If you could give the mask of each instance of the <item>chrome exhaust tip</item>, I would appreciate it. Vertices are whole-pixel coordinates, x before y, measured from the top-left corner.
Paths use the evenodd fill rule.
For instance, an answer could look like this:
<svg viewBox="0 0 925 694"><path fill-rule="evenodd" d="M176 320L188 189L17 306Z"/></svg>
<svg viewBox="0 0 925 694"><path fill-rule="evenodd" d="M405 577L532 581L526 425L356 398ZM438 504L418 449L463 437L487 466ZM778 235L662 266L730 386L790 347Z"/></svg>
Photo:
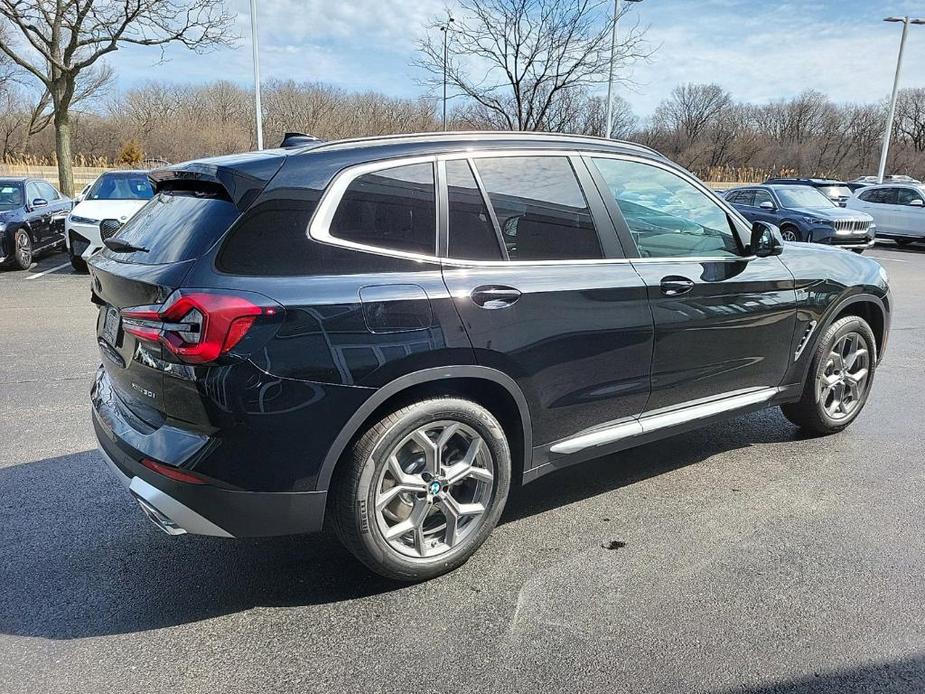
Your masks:
<svg viewBox="0 0 925 694"><path fill-rule="evenodd" d="M136 494L133 495L147 518L158 528L169 535L174 536L186 534L187 531L157 509L144 499Z"/></svg>

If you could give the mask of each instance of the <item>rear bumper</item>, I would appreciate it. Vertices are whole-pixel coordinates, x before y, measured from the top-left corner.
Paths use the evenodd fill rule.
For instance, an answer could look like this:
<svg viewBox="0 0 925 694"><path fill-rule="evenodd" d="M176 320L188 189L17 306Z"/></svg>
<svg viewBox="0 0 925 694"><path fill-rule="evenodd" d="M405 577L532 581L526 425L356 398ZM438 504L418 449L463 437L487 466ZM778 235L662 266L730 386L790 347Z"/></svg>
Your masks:
<svg viewBox="0 0 925 694"><path fill-rule="evenodd" d="M139 503L143 511L160 529L173 535L186 533L226 537L246 537L303 534L322 530L327 491L287 492L256 492L204 484L191 484L167 478L141 464L141 458L150 457L168 465L177 462L163 460L164 441L171 436L189 436L167 426L150 433L143 433L132 427L108 385L105 373L101 370L94 385L92 396L93 425L102 455L110 468Z"/></svg>

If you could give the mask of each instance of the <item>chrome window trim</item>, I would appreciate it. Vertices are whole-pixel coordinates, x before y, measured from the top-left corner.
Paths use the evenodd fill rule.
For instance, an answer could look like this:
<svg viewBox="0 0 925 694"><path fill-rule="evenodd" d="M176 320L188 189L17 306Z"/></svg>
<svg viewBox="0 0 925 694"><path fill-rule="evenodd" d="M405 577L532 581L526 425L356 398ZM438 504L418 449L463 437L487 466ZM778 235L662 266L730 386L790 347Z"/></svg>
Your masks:
<svg viewBox="0 0 925 694"><path fill-rule="evenodd" d="M746 262L754 260L757 256L681 256L520 261L500 260L493 261L460 259L440 256L438 250L440 222L444 213L440 192L441 174L440 167L448 160L468 160L481 190L481 183L475 161L482 158L537 156L606 158L631 161L655 166L678 176L720 203L720 207L748 226L744 218L720 197L685 171L647 157L582 150L496 149L489 147L474 147L464 151L440 154L393 158L349 166L336 174L324 192L305 232L313 240L330 245L390 257L430 263L440 263L453 267L481 267L572 266L644 263L715 262ZM421 254L354 242L333 236L330 232L330 224L346 190L353 181L363 175L402 166L432 163L434 178L437 233L434 238L434 255ZM493 209L489 206L490 214L494 216Z"/></svg>
<svg viewBox="0 0 925 694"><path fill-rule="evenodd" d="M441 209L437 181L437 159L435 155L417 156L383 160L350 166L338 172L323 194L318 206L309 223L307 234L311 239L327 244L355 250L411 260L439 262L437 251ZM435 216L434 255L421 254L354 242L333 236L330 231L330 225L347 189L352 182L361 176L389 169L416 164L430 164L434 178Z"/></svg>

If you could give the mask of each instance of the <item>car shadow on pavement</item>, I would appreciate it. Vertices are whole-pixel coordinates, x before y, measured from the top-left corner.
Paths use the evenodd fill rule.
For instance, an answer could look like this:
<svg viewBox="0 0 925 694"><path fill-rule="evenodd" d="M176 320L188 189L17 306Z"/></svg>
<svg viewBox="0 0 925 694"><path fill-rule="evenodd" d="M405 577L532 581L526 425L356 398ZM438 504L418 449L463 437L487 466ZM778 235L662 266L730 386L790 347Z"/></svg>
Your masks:
<svg viewBox="0 0 925 694"><path fill-rule="evenodd" d="M731 689L723 690L717 694L843 694L867 692L885 694L916 694L925 690L925 655L917 654L900 660L868 664L832 672L818 673L794 680L749 686L745 685Z"/></svg>
<svg viewBox="0 0 925 694"><path fill-rule="evenodd" d="M522 488L513 490L501 522L509 522L604 493L659 475L703 461L714 455L758 444L779 443L805 438L804 434L786 420L777 408L761 411L674 436L664 440L640 446L553 472Z"/></svg>
<svg viewBox="0 0 925 694"><path fill-rule="evenodd" d="M58 639L68 639L142 631L184 624L262 606L301 606L339 602L388 592L405 587L368 572L328 533L313 536L231 540L193 536L168 537L152 527L94 449L76 454L0 468L0 633ZM509 522L701 461L714 454L762 442L792 441L798 433L779 416L759 413L555 473L529 486L529 493L514 493L502 522Z"/></svg>

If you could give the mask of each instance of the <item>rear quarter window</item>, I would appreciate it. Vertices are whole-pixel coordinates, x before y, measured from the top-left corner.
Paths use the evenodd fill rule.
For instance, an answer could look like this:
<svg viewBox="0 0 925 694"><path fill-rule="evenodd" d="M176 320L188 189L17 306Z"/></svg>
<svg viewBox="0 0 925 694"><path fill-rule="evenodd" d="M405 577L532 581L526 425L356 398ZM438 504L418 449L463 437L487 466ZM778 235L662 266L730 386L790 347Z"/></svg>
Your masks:
<svg viewBox="0 0 925 694"><path fill-rule="evenodd" d="M233 203L224 198L184 191L159 193L153 198L119 230L117 239L147 250L128 253L117 253L108 249L103 250L104 256L122 262L142 264L165 264L198 258L214 244L229 228L241 214Z"/></svg>

